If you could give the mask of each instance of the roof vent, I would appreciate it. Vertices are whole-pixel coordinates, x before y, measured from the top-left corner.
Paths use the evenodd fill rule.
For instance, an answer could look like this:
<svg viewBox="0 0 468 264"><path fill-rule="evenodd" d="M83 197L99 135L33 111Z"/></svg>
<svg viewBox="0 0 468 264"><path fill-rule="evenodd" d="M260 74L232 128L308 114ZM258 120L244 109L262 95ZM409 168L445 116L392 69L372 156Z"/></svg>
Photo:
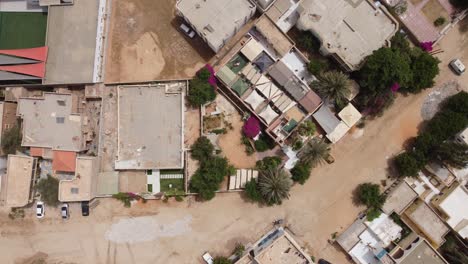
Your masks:
<svg viewBox="0 0 468 264"><path fill-rule="evenodd" d="M71 188L71 193L74 194L78 194L79 192L79 188Z"/></svg>
<svg viewBox="0 0 468 264"><path fill-rule="evenodd" d="M60 99L58 100L57 101L58 105L63 106L67 105L66 104L65 100Z"/></svg>
<svg viewBox="0 0 468 264"><path fill-rule="evenodd" d="M65 120L65 117L56 117L56 123L61 124L63 124Z"/></svg>

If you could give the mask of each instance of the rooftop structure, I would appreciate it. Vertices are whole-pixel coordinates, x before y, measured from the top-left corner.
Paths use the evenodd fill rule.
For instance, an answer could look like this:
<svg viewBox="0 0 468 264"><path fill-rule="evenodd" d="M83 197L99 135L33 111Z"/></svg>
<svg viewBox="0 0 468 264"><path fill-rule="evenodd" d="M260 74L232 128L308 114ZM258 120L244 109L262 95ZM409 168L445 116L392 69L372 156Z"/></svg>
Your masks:
<svg viewBox="0 0 468 264"><path fill-rule="evenodd" d="M437 248L445 242L445 236L449 231L449 229L444 223L430 207L424 202L420 200L418 200L410 206L404 213L404 216L410 221L404 221L409 225L416 231L426 237L430 241L433 246Z"/></svg>
<svg viewBox="0 0 468 264"><path fill-rule="evenodd" d="M100 68L101 58L100 51L102 44L102 25L104 22L102 15L102 8L99 3L104 1L81 1L75 1L73 5L57 6L53 5L48 8L48 19L46 44L49 48L49 52L46 64L46 73L43 82L44 84L83 83L92 83L100 80Z"/></svg>
<svg viewBox="0 0 468 264"><path fill-rule="evenodd" d="M419 263L430 264L449 264L428 242L422 238L418 237L407 249L396 248L395 252L392 256L396 263L401 264L415 264Z"/></svg>
<svg viewBox="0 0 468 264"><path fill-rule="evenodd" d="M1 196L4 203L7 207L22 207L27 205L31 200L31 190L36 169L36 160L33 158L28 156L14 155L8 155L7 168L7 173L2 177L0 182L1 186Z"/></svg>
<svg viewBox="0 0 468 264"><path fill-rule="evenodd" d="M39 48L18 49L0 50L0 81L6 82L13 81L40 81L44 77L48 48L46 47L37 47Z"/></svg>
<svg viewBox="0 0 468 264"><path fill-rule="evenodd" d="M81 115L72 112L72 94L44 93L43 97L39 98L23 98L19 99L17 113L23 120L23 129L22 146L27 147L34 147L45 148L54 150L79 152L85 149L85 143L83 139L82 130L83 121Z"/></svg>
<svg viewBox="0 0 468 264"><path fill-rule="evenodd" d="M322 105L313 115L313 117L319 124L325 132L328 139L333 143L338 142L350 129L353 126L359 121L362 116L350 102L346 107L341 110L338 114L341 120L330 110L328 106Z"/></svg>
<svg viewBox="0 0 468 264"><path fill-rule="evenodd" d="M118 86L118 158L115 162L115 169L120 170L142 170L183 168L183 115L185 82L181 83L163 83L155 85Z"/></svg>
<svg viewBox="0 0 468 264"><path fill-rule="evenodd" d="M447 190L439 197L435 199L434 203L441 212L443 217L448 225L463 238L466 239L468 238L468 212L467 208L468 196L468 192L466 188L462 185L458 184Z"/></svg>
<svg viewBox="0 0 468 264"><path fill-rule="evenodd" d="M430 162L425 166L426 170L435 176L438 180L439 181L446 186L450 186L454 181L456 178L448 169L446 166L438 162Z"/></svg>
<svg viewBox="0 0 468 264"><path fill-rule="evenodd" d="M347 70L352 71L359 69L365 57L381 47L388 44L391 37L395 34L398 29L398 24L395 19L391 16L383 6L377 6L368 0L329 0L325 1L315 0L304 0L299 4L298 11L300 16L296 26L302 30L309 30L322 41L321 52L326 55L333 55Z"/></svg>
<svg viewBox="0 0 468 264"><path fill-rule="evenodd" d="M255 29L266 39L268 43L274 51L275 54L271 54L279 58L281 58L288 54L295 44L290 40L290 38L277 28L277 27L268 17L264 15L258 19L255 25Z"/></svg>
<svg viewBox="0 0 468 264"><path fill-rule="evenodd" d="M269 18L284 32L288 32L297 22L299 15L298 8L302 0L276 0L266 13Z"/></svg>
<svg viewBox="0 0 468 264"><path fill-rule="evenodd" d="M255 13L256 9L256 5L249 0L179 0L176 5L177 11L192 27L205 42L210 46L213 51L218 52L227 42L233 36L246 24Z"/></svg>
<svg viewBox="0 0 468 264"><path fill-rule="evenodd" d="M96 193L97 180L98 168L98 161L97 157L80 156L76 158L76 167L75 174L73 179L68 180L61 180L59 184L59 201L63 202L67 202L90 201L95 197Z"/></svg>
<svg viewBox="0 0 468 264"><path fill-rule="evenodd" d="M294 239L287 231L280 227L269 232L244 251L247 252L238 260L234 263L237 264L294 264L313 263L309 255L304 252Z"/></svg>
<svg viewBox="0 0 468 264"><path fill-rule="evenodd" d="M399 215L402 214L405 209L414 201L418 198L418 194L410 187L405 180L394 189L392 191L387 197L385 203L382 208L383 212L389 215L394 212Z"/></svg>

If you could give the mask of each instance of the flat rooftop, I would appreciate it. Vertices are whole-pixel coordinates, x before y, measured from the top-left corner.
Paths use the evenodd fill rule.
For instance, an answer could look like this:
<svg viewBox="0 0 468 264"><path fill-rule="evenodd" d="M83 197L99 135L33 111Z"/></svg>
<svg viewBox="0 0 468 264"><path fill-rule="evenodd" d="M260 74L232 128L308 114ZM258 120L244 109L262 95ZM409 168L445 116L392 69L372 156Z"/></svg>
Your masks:
<svg viewBox="0 0 468 264"><path fill-rule="evenodd" d="M4 177L2 180L2 185L6 183L6 189L2 188L4 190L6 190L6 195L1 195L6 197L6 206L11 207L22 207L27 205L29 201L34 162L34 158L28 156L12 155L8 155L6 180Z"/></svg>
<svg viewBox="0 0 468 264"><path fill-rule="evenodd" d="M268 40L268 44L272 46L274 50L278 53L279 57L281 58L288 54L295 44L282 32L280 30L267 16L263 15L255 24L255 28Z"/></svg>
<svg viewBox="0 0 468 264"><path fill-rule="evenodd" d="M150 169L183 168L183 115L185 82L177 83L150 85L122 86L118 86L118 159L115 163L115 169L119 170L132 169ZM175 90L180 90L177 92L167 93L166 90L169 85Z"/></svg>
<svg viewBox="0 0 468 264"><path fill-rule="evenodd" d="M429 245L427 241L423 240L400 262L398 263L403 264L414 264L418 263L437 264L445 264L447 263L439 254L436 250Z"/></svg>
<svg viewBox="0 0 468 264"><path fill-rule="evenodd" d="M437 247L441 245L445 242L445 236L449 231L449 229L439 217L430 208L424 201L418 200L405 211L405 215L424 233L426 237L430 239Z"/></svg>
<svg viewBox="0 0 468 264"><path fill-rule="evenodd" d="M468 210L467 206L468 196L468 192L462 185L458 185L439 205L439 206L449 218L446 222L450 226L461 235L465 240L468 236Z"/></svg>
<svg viewBox="0 0 468 264"><path fill-rule="evenodd" d="M43 97L20 98L18 102L17 114L23 119L23 131L22 146L29 147L37 147L48 148L56 150L71 151L80 151L84 149L84 142L82 134L82 115L72 113L72 94L44 93Z"/></svg>
<svg viewBox="0 0 468 264"><path fill-rule="evenodd" d="M46 84L79 83L92 83L93 79L96 43L98 19L98 13L99 1L76 0L73 5L61 6L49 6L46 45L49 47L46 65L46 73L42 83Z"/></svg>
<svg viewBox="0 0 468 264"><path fill-rule="evenodd" d="M178 12L182 14L185 18L199 34L209 45L215 52L219 51L227 41L231 37L242 28L254 14L257 6L248 0L179 0L176 5Z"/></svg>
<svg viewBox="0 0 468 264"><path fill-rule="evenodd" d="M317 0L303 0L298 9L300 16L297 25L300 29L312 31L322 42L322 49L328 53L332 54L334 53L339 57L353 70L358 69L365 57L386 44L389 39L394 35L397 29L397 21L382 7L377 8L369 0L329 0L325 1Z"/></svg>
<svg viewBox="0 0 468 264"><path fill-rule="evenodd" d="M285 234L277 239L270 245L262 251L259 255L254 258L258 263L263 264L298 264L309 263L305 261L308 260L296 246Z"/></svg>
<svg viewBox="0 0 468 264"><path fill-rule="evenodd" d="M59 184L59 200L62 202L70 202L89 201L95 197L96 190L96 185L98 173L98 161L97 157L80 156L76 158L76 166L75 175L72 180L61 180Z"/></svg>
<svg viewBox="0 0 468 264"><path fill-rule="evenodd" d="M399 185L388 195L385 203L382 208L385 213L390 215L393 212L400 214L419 196L410 186L404 181Z"/></svg>

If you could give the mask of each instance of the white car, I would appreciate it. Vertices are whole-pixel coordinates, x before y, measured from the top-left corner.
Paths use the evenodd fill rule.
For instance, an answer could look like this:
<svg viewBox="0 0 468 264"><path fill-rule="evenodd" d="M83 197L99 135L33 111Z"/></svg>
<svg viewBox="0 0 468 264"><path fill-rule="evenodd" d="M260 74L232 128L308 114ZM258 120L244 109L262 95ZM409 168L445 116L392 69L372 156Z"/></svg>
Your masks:
<svg viewBox="0 0 468 264"><path fill-rule="evenodd" d="M39 217L39 219L44 217L45 213L45 206L43 202L42 201L38 201L36 205L36 215L38 219Z"/></svg>
<svg viewBox="0 0 468 264"><path fill-rule="evenodd" d="M196 34L194 30L193 30L187 25L183 23L180 26L180 30L186 34L189 38L194 38L195 34Z"/></svg>
<svg viewBox="0 0 468 264"><path fill-rule="evenodd" d="M461 61L460 59L455 59L451 61L449 65L458 75L461 75L464 71L465 73L465 66Z"/></svg>
<svg viewBox="0 0 468 264"><path fill-rule="evenodd" d="M69 207L67 203L63 203L65 204L62 204L61 209L61 213L62 219L68 219L69 217Z"/></svg>
<svg viewBox="0 0 468 264"><path fill-rule="evenodd" d="M205 252L203 256L202 256L204 260L207 264L213 264L214 260L212 256L207 252Z"/></svg>

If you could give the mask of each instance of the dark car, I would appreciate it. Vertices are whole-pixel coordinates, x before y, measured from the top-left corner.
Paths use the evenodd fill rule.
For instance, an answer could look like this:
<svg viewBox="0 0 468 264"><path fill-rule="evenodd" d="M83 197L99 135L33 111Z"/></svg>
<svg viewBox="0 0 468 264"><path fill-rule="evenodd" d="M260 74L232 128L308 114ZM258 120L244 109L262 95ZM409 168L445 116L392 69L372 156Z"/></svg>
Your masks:
<svg viewBox="0 0 468 264"><path fill-rule="evenodd" d="M81 202L82 214L84 216L88 216L89 214L89 202L87 201L83 201Z"/></svg>
<svg viewBox="0 0 468 264"><path fill-rule="evenodd" d="M323 259L319 259L318 264L333 264Z"/></svg>

